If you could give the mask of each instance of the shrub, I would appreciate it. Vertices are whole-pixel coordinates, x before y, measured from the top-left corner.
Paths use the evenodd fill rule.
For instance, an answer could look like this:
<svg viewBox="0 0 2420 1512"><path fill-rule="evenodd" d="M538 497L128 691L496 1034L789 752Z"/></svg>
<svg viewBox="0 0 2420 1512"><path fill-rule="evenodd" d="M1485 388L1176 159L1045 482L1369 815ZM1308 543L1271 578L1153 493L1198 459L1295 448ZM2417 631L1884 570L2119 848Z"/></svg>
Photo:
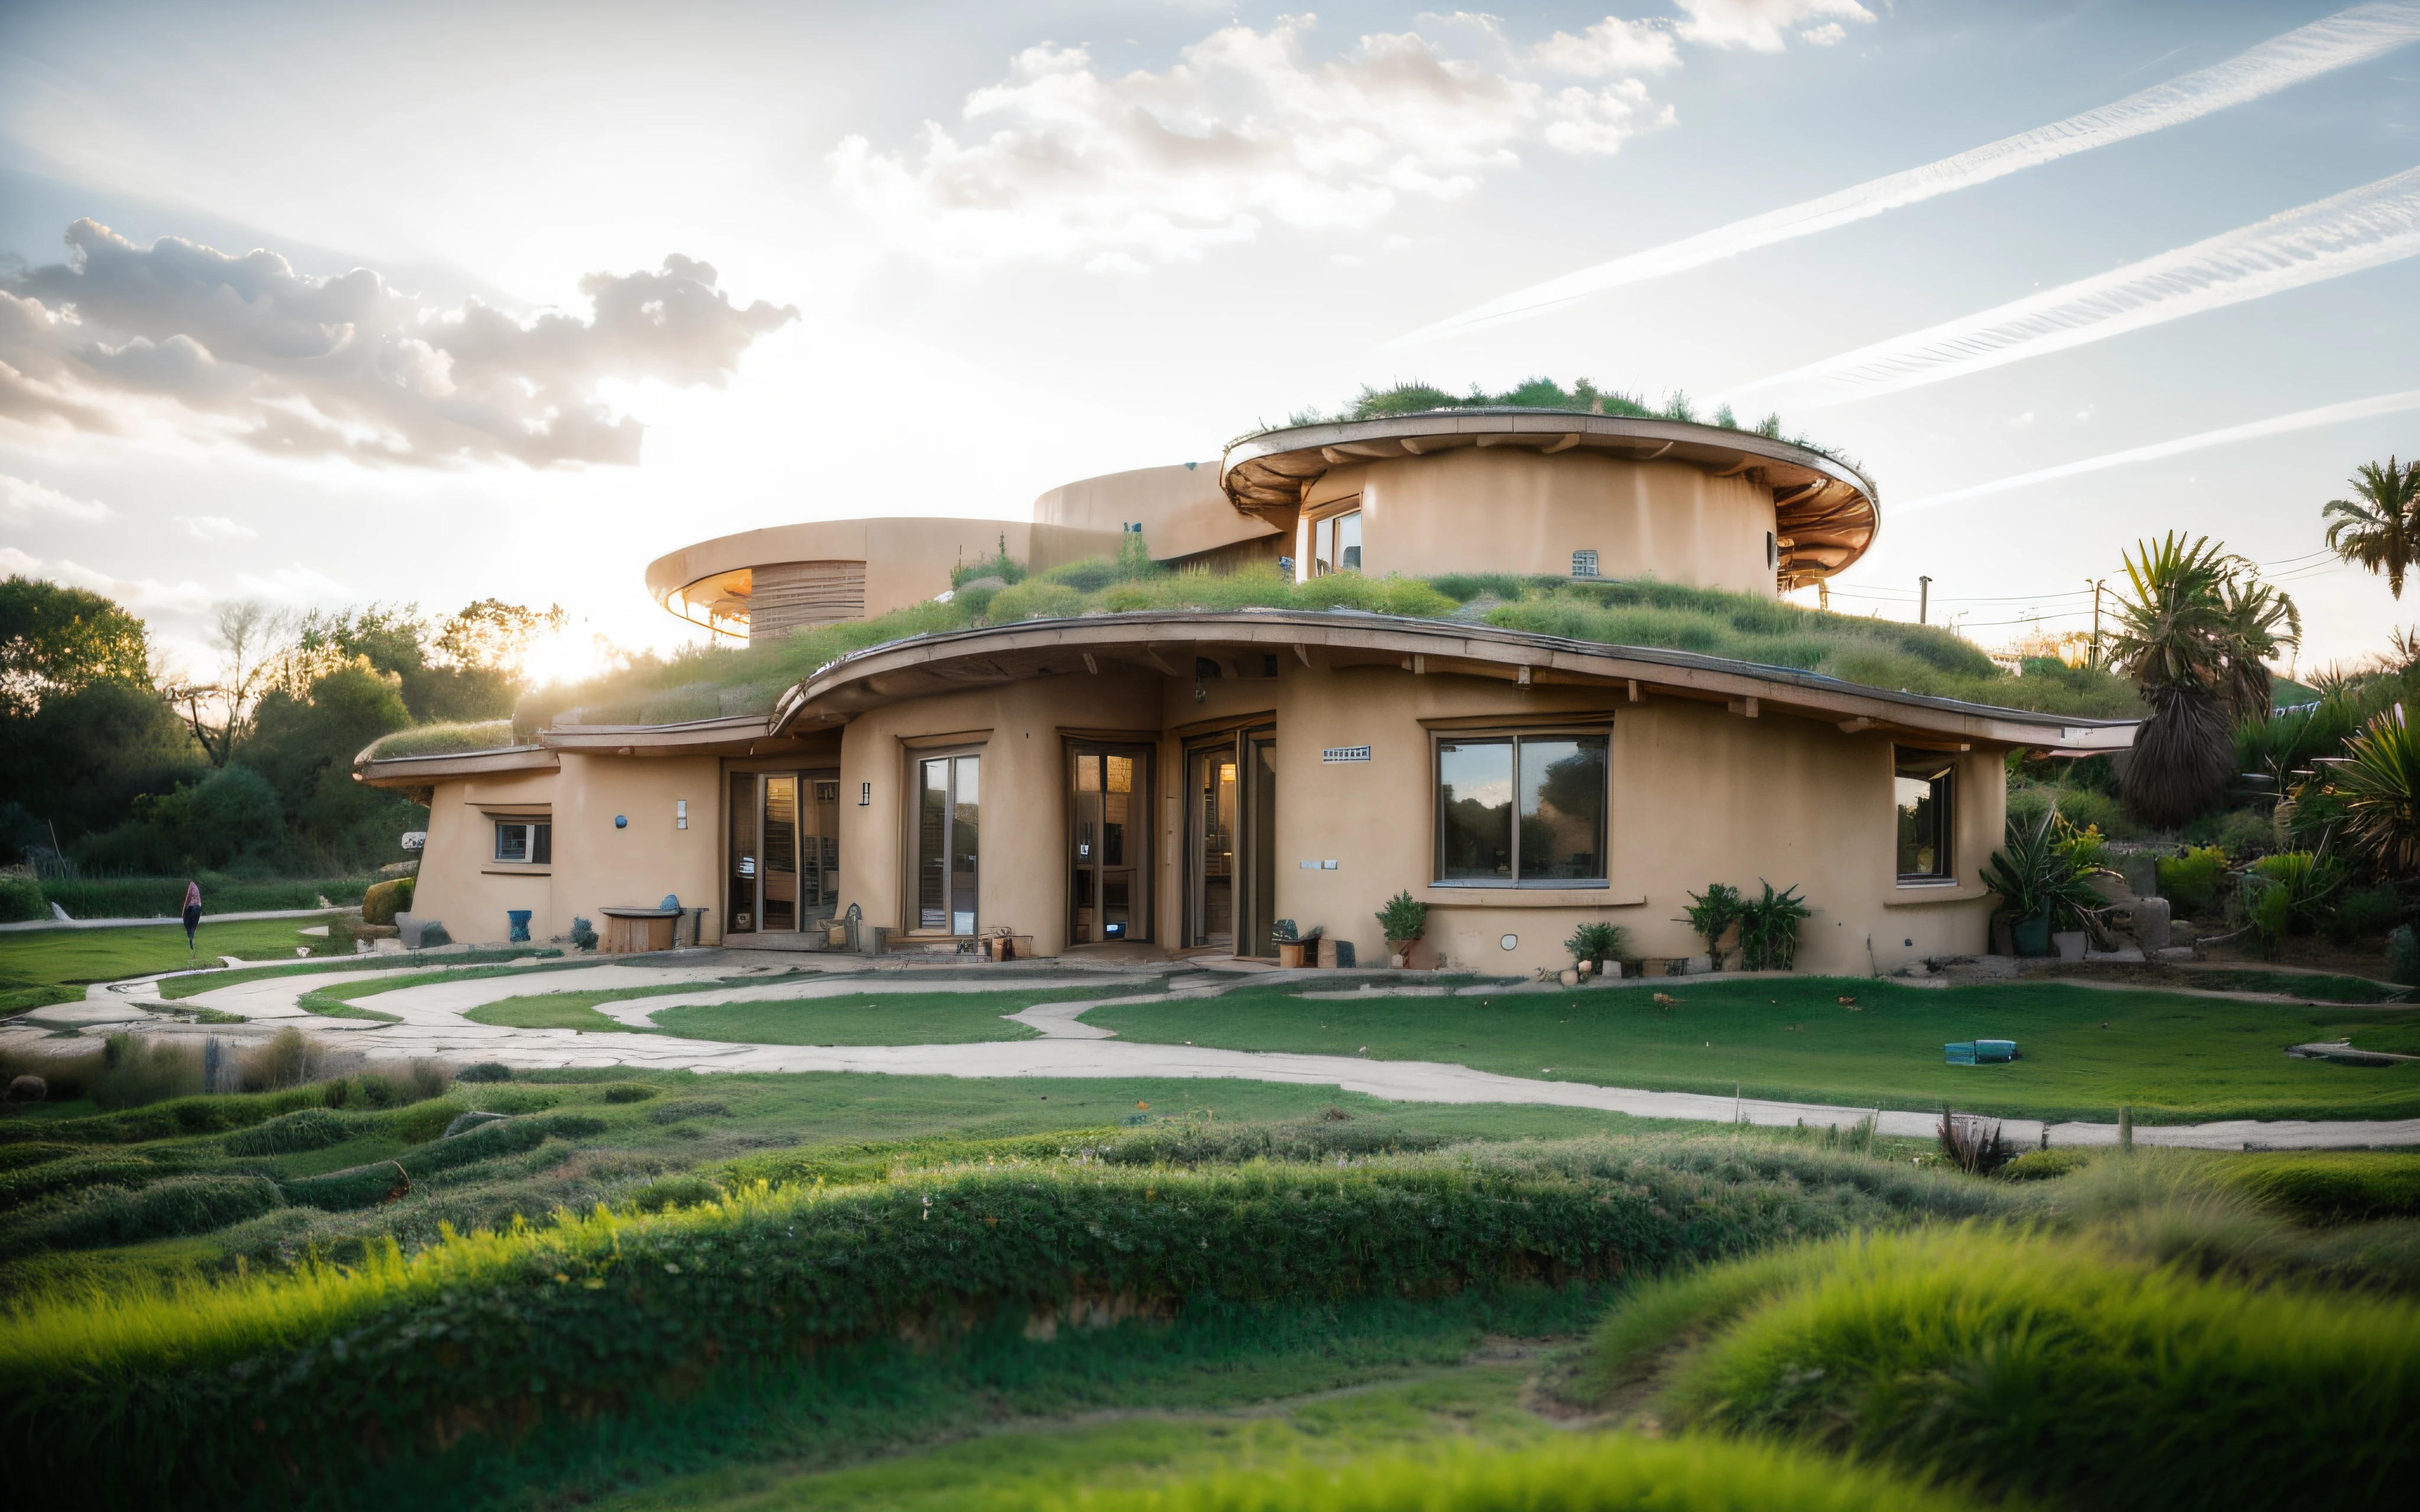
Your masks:
<svg viewBox="0 0 2420 1512"><path fill-rule="evenodd" d="M2158 883L2162 895L2171 901L2179 917L2207 918L2219 902L2219 887L2226 871L2227 854L2217 848L2206 846L2187 850L2180 856L2161 859L2157 864Z"/></svg>
<svg viewBox="0 0 2420 1512"><path fill-rule="evenodd" d="M0 922L30 921L49 918L50 912L39 883L31 875L22 872L0 872Z"/></svg>
<svg viewBox="0 0 2420 1512"><path fill-rule="evenodd" d="M1691 902L1684 911L1684 917L1694 932L1705 941L1713 965L1719 970L1725 959L1722 938L1743 916L1745 901L1739 889L1722 883L1710 883L1703 894L1688 894Z"/></svg>
<svg viewBox="0 0 2420 1512"><path fill-rule="evenodd" d="M2398 924L2388 933L2385 952L2385 973L2391 980L2407 985L2420 985L2420 938L2410 924Z"/></svg>
<svg viewBox="0 0 2420 1512"><path fill-rule="evenodd" d="M101 1073L86 1088L95 1104L108 1110L129 1109L204 1092L203 1057L197 1046L117 1033L105 1039Z"/></svg>
<svg viewBox="0 0 2420 1512"><path fill-rule="evenodd" d="M2325 789L2344 801L2348 810L2345 840L2355 854L2382 875L2410 875L2420 871L2420 733L2410 730L2399 703L2375 717L2346 745L2346 760L2323 769Z"/></svg>
<svg viewBox="0 0 2420 1512"><path fill-rule="evenodd" d="M293 1026L280 1028L266 1044L253 1048L241 1057L242 1085L245 1091L271 1091L319 1080L322 1057L318 1044Z"/></svg>
<svg viewBox="0 0 2420 1512"><path fill-rule="evenodd" d="M2373 941L2396 925L2404 917L2404 905L2396 889L2390 887L2349 889L2337 899L2334 909L2320 921L2327 939L2343 946Z"/></svg>
<svg viewBox="0 0 2420 1512"><path fill-rule="evenodd" d="M1767 881L1761 898L1743 901L1739 908L1739 938L1745 970L1793 970L1800 924L1813 913L1798 896L1795 885L1778 895Z"/></svg>
<svg viewBox="0 0 2420 1512"><path fill-rule="evenodd" d="M416 877L402 877L377 884L366 890L362 904L362 916L365 923L383 926L392 925L397 913L411 911Z"/></svg>
<svg viewBox="0 0 2420 1512"><path fill-rule="evenodd" d="M10 1232L11 1246L20 1249L67 1249L132 1243L207 1232L250 1218L282 1205L276 1184L260 1176L200 1175L165 1180L134 1189L105 1187L88 1192L77 1204Z"/></svg>
<svg viewBox="0 0 2420 1512"><path fill-rule="evenodd" d="M2047 919L2050 932L2082 929L2095 933L2105 905L2074 852L2074 834L2055 807L2035 823L2010 823L2005 830L2003 847L1991 856L1981 879L2013 926L2036 919Z"/></svg>
<svg viewBox="0 0 2420 1512"><path fill-rule="evenodd" d="M1376 916L1386 938L1390 944L1417 941L1424 933L1428 904L1416 901L1406 888L1388 901Z"/></svg>
<svg viewBox="0 0 2420 1512"><path fill-rule="evenodd" d="M2377 1151L2314 1151L2288 1153L2259 1153L2229 1158L2214 1167L2220 1185L2310 1222L2335 1224L2420 1217L2420 1155Z"/></svg>
<svg viewBox="0 0 2420 1512"><path fill-rule="evenodd" d="M2333 900L2343 885L2343 875L2324 856L2307 852L2288 852L2265 856L2253 863L2244 875L2246 912L2263 955L2275 956L2288 935L2311 933L2333 907Z"/></svg>
<svg viewBox="0 0 2420 1512"><path fill-rule="evenodd" d="M354 1121L323 1107L286 1114L227 1137L223 1144L228 1155L240 1157L271 1156L315 1150L344 1142L360 1131Z"/></svg>
<svg viewBox="0 0 2420 1512"><path fill-rule="evenodd" d="M1577 926L1574 934L1563 942L1566 949L1571 952L1575 962L1589 962L1593 972L1602 973L1607 958L1620 959L1625 948L1625 931L1610 922L1585 922Z"/></svg>
<svg viewBox="0 0 2420 1512"><path fill-rule="evenodd" d="M658 1088L642 1084L628 1083L609 1086L603 1089L602 1099L606 1103L620 1104L633 1103L651 1100L659 1095Z"/></svg>
<svg viewBox="0 0 2420 1512"><path fill-rule="evenodd" d="M497 1062L480 1062L461 1069L456 1075L456 1081L466 1083L499 1083L513 1080L513 1073L510 1068Z"/></svg>
<svg viewBox="0 0 2420 1512"><path fill-rule="evenodd" d="M721 1202L726 1195L721 1187L703 1177L683 1174L659 1179L633 1192L629 1200L636 1211L643 1212L659 1212L668 1209Z"/></svg>

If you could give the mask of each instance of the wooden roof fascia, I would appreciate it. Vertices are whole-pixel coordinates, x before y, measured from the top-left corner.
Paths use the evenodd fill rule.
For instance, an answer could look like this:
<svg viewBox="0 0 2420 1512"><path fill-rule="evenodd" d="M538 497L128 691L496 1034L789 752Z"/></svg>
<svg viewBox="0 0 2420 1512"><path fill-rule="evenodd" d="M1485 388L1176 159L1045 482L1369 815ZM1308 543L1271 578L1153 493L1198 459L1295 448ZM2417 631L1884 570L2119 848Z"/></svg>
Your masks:
<svg viewBox="0 0 2420 1512"><path fill-rule="evenodd" d="M437 781L521 771L548 771L559 769L560 762L552 751L535 745L473 751L382 758L356 758L353 775L356 781L380 788L417 789Z"/></svg>

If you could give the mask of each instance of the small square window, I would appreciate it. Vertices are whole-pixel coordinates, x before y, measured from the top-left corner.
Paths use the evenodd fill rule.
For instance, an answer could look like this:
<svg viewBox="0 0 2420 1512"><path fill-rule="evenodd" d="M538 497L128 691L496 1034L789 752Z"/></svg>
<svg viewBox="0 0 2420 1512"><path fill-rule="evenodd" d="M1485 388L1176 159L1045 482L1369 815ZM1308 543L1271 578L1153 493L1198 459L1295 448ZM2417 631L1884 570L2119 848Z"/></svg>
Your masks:
<svg viewBox="0 0 2420 1512"><path fill-rule="evenodd" d="M494 822L494 860L501 863L539 865L551 863L551 822L523 819L499 819Z"/></svg>
<svg viewBox="0 0 2420 1512"><path fill-rule="evenodd" d="M1571 575L1576 579L1593 579L1599 576L1599 553L1593 549L1576 549L1572 554Z"/></svg>
<svg viewBox="0 0 2420 1512"><path fill-rule="evenodd" d="M1896 750L1894 778L1897 872L1901 883L1937 883L1955 879L1951 820L1954 794L1955 760L1940 753L1900 748Z"/></svg>

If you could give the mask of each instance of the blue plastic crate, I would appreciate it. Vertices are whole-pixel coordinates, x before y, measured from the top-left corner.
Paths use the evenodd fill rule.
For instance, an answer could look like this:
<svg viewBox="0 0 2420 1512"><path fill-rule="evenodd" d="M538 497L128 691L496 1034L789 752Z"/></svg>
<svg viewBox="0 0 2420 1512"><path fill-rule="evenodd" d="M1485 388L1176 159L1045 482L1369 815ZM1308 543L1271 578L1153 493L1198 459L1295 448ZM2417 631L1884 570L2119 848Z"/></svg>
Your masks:
<svg viewBox="0 0 2420 1512"><path fill-rule="evenodd" d="M2004 1040L1979 1040L1971 1041L1949 1042L1945 1044L1945 1063L1954 1065L1971 1065L2007 1063L2018 1058L2015 1041Z"/></svg>

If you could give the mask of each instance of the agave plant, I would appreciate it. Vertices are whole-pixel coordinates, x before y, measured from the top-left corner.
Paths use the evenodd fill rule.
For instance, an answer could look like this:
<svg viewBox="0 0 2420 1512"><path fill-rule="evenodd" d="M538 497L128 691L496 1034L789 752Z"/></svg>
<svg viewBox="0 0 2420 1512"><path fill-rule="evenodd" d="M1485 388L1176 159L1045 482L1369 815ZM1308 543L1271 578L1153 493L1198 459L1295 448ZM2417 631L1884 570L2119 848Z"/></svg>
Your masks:
<svg viewBox="0 0 2420 1512"><path fill-rule="evenodd" d="M2037 822L2009 821L2001 850L1993 854L1980 876L1985 887L1998 898L2012 925L2034 919L2047 919L2050 931L2084 930L2097 937L2104 933L2102 919L2108 906L2089 880L2094 869L2079 862L2063 821L2054 807Z"/></svg>
<svg viewBox="0 0 2420 1512"><path fill-rule="evenodd" d="M1778 893L1766 882L1760 899L1743 899L1738 905L1737 918L1744 970L1793 970L1799 924L1813 913L1800 897L1795 886Z"/></svg>
<svg viewBox="0 0 2420 1512"><path fill-rule="evenodd" d="M2344 841L2374 870L2390 877L2407 877L2420 871L2420 736L2411 731L2400 703L2372 718L2347 746L2345 757L2326 764L2325 791L2343 799L2346 809Z"/></svg>
<svg viewBox="0 0 2420 1512"><path fill-rule="evenodd" d="M2402 465L2392 455L2385 464L2364 464L2350 482L2357 500L2332 500L2322 506L2322 517L2330 520L2326 536L2327 544L2342 560L2386 575L2392 594L2398 599L2407 571L2420 557L2420 461Z"/></svg>

